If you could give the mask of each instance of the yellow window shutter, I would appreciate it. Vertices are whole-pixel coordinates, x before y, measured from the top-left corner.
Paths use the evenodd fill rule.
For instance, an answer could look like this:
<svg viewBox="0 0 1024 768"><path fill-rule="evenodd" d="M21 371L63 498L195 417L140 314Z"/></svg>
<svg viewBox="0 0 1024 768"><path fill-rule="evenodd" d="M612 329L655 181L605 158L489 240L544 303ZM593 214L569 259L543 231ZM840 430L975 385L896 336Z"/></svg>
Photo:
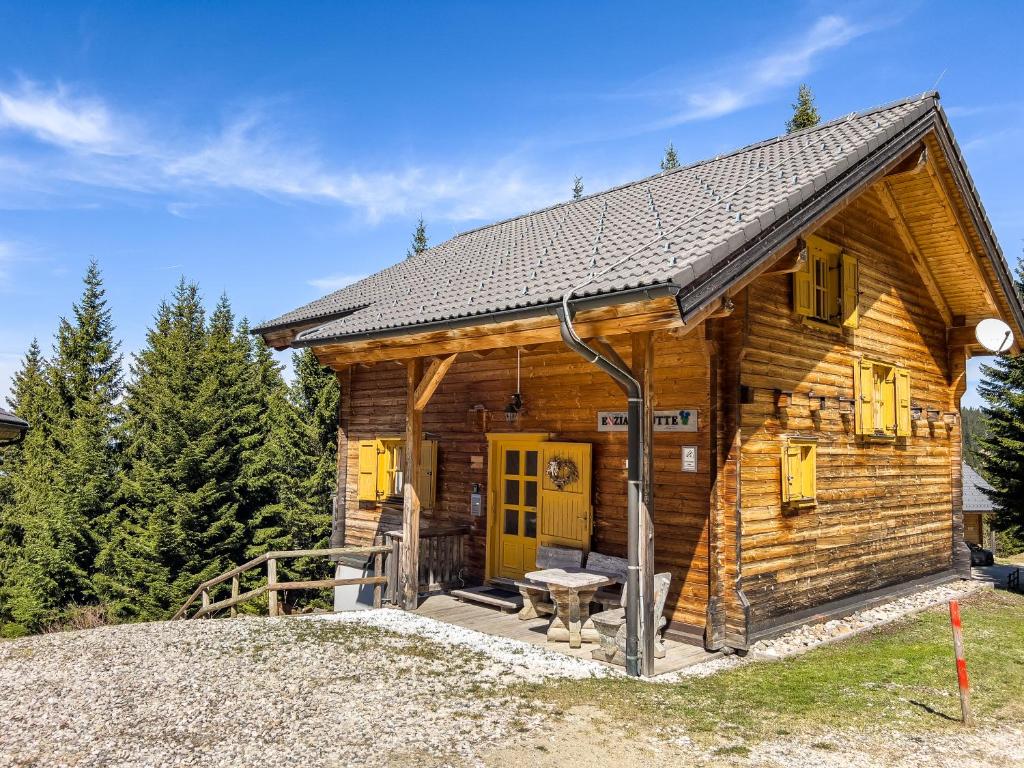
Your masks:
<svg viewBox="0 0 1024 768"><path fill-rule="evenodd" d="M814 315L814 301L811 265L813 260L809 252L802 269L793 273L793 309L799 315L808 317ZM812 246L807 245L808 252Z"/></svg>
<svg viewBox="0 0 1024 768"><path fill-rule="evenodd" d="M798 499L801 495L800 486L800 450L799 446L786 443L782 446L781 455L781 484L782 504L788 504Z"/></svg>
<svg viewBox="0 0 1024 768"><path fill-rule="evenodd" d="M437 457L437 440L423 440L421 446L420 465L416 488L421 507L429 509L435 505L436 497Z"/></svg>
<svg viewBox="0 0 1024 768"><path fill-rule="evenodd" d="M855 411L856 433L862 435L869 435L874 433L874 406L873 402L874 390L874 367L872 361L860 360L855 367Z"/></svg>
<svg viewBox="0 0 1024 768"><path fill-rule="evenodd" d="M845 327L852 328L857 328L859 324L859 268L858 259L856 255L843 251L840 256L841 276L841 288L842 322Z"/></svg>
<svg viewBox="0 0 1024 768"><path fill-rule="evenodd" d="M377 440L365 440L359 442L358 459L358 471L357 498L361 501L377 501L378 453Z"/></svg>
<svg viewBox="0 0 1024 768"><path fill-rule="evenodd" d="M911 436L911 418L910 409L911 405L910 386L910 377L908 369L897 368L895 376L896 412L896 436Z"/></svg>
<svg viewBox="0 0 1024 768"><path fill-rule="evenodd" d="M816 446L812 445L808 445L803 448L801 455L801 475L802 495L807 499L816 499Z"/></svg>
<svg viewBox="0 0 1024 768"><path fill-rule="evenodd" d="M395 465L398 441L391 440L385 441L376 440L377 458L376 491L377 498L384 499L394 494L395 471L401 472L404 467Z"/></svg>

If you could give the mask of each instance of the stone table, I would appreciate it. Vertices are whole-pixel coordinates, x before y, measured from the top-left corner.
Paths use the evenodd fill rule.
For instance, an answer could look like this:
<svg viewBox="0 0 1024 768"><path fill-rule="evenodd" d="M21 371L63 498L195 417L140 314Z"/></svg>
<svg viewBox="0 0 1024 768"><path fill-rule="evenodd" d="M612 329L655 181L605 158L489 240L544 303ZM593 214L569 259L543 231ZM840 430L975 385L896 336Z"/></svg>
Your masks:
<svg viewBox="0 0 1024 768"><path fill-rule="evenodd" d="M608 575L575 568L551 568L525 574L526 580L545 585L550 592L555 608L554 615L547 633L547 641L560 642L568 641L570 648L580 648L583 641L596 643L599 639L589 615L590 604L597 590L602 587L614 583L615 579Z"/></svg>

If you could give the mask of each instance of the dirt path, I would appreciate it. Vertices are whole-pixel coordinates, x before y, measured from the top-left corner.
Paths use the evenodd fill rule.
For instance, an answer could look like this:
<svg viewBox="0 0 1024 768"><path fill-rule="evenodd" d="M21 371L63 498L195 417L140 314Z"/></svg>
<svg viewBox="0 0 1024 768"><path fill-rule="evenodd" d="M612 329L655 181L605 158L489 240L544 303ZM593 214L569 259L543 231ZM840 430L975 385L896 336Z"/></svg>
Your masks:
<svg viewBox="0 0 1024 768"><path fill-rule="evenodd" d="M580 706L569 710L562 718L546 720L541 729L511 744L484 754L485 765L495 768L563 768L568 764L606 765L618 768L649 768L653 766L757 766L761 768L965 768L976 766L1024 766L1024 732L1018 724L997 730L929 731L907 734L881 727L875 730L823 731L788 734L750 745L730 739L726 733L694 740L681 729L665 729L658 733L628 733L596 707ZM566 762L566 755L576 755L578 760Z"/></svg>

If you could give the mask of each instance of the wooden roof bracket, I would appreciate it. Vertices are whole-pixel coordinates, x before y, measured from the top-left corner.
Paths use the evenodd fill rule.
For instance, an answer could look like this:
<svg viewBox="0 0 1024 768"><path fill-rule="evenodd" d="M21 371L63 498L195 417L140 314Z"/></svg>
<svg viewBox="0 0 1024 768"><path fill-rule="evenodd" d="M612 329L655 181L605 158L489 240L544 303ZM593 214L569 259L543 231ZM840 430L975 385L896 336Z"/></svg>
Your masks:
<svg viewBox="0 0 1024 768"><path fill-rule="evenodd" d="M927 173L934 189L939 197L955 232L960 245L971 266L971 270L981 286L986 301L992 311L998 313L998 307L987 280L978 262L977 255L969 240L968 232L955 206L955 199L942 178L931 156L927 156L925 164Z"/></svg>
<svg viewBox="0 0 1024 768"><path fill-rule="evenodd" d="M881 201L903 244L910 254L913 262L947 327L953 326L953 315L931 271L912 234L892 191L888 177L882 177L875 186Z"/></svg>

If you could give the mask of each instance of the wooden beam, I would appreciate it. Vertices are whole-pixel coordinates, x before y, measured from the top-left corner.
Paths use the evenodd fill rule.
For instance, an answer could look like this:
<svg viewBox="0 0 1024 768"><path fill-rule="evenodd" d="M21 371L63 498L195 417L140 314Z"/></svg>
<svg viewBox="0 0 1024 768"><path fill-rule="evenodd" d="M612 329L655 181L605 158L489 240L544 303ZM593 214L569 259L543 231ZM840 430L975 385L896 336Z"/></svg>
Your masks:
<svg viewBox="0 0 1024 768"><path fill-rule="evenodd" d="M884 178L895 180L903 180L920 174L925 168L927 157L927 149L922 144L919 151L915 154L911 154L886 174Z"/></svg>
<svg viewBox="0 0 1024 768"><path fill-rule="evenodd" d="M316 348L319 359L334 368L349 364L415 358L561 342L559 322L553 315L528 320L487 324L458 329L417 334L389 339L372 340L342 344L327 344ZM682 325L674 298L664 298L655 300L580 312L575 323L577 331L582 338L619 335L633 331L665 329Z"/></svg>
<svg viewBox="0 0 1024 768"><path fill-rule="evenodd" d="M975 333L977 325L974 324L951 327L947 329L947 346L951 348L960 347L980 347L977 341Z"/></svg>
<svg viewBox="0 0 1024 768"><path fill-rule="evenodd" d="M801 271L805 267L807 259L807 252L805 248L801 247L794 247L787 253L777 260L770 269L766 270L763 274L767 275L786 274Z"/></svg>
<svg viewBox="0 0 1024 768"><path fill-rule="evenodd" d="M641 630L639 640L641 661L640 674L648 678L654 674L654 663L656 623L658 617L654 617L654 480L653 476L654 414L655 407L654 392L654 346L652 333L648 332L631 334L633 374L640 383L644 404L641 438L643 449L643 461L640 478L639 551L641 606Z"/></svg>
<svg viewBox="0 0 1024 768"><path fill-rule="evenodd" d="M885 209L896 230L901 241L910 254L913 262L922 279L929 294L948 328L953 324L951 311L931 271L914 238L894 196L889 182L884 177L876 185L876 190Z"/></svg>
<svg viewBox="0 0 1024 768"><path fill-rule="evenodd" d="M418 411L423 411L446 374L459 354L455 353L445 357L434 359L428 369L422 380L416 388L414 395L414 408Z"/></svg>
<svg viewBox="0 0 1024 768"><path fill-rule="evenodd" d="M593 346L606 357L611 360L618 366L626 371L630 371L631 367L625 363L625 362L606 337L599 337L597 338L588 340L588 343Z"/></svg>
<svg viewBox="0 0 1024 768"><path fill-rule="evenodd" d="M925 163L928 176L952 225L954 231L974 276L982 289L990 310L998 311L997 305L987 280L978 262L978 258L970 242L968 230L962 221L955 204L955 198L942 178L933 158L930 152Z"/></svg>
<svg viewBox="0 0 1024 768"><path fill-rule="evenodd" d="M407 393L404 482L403 493L403 535L400 570L400 591L403 607L407 610L415 610L418 604L419 540L421 506L416 487L421 462L422 412L415 407L415 394L423 376L423 362L420 357L407 361Z"/></svg>

